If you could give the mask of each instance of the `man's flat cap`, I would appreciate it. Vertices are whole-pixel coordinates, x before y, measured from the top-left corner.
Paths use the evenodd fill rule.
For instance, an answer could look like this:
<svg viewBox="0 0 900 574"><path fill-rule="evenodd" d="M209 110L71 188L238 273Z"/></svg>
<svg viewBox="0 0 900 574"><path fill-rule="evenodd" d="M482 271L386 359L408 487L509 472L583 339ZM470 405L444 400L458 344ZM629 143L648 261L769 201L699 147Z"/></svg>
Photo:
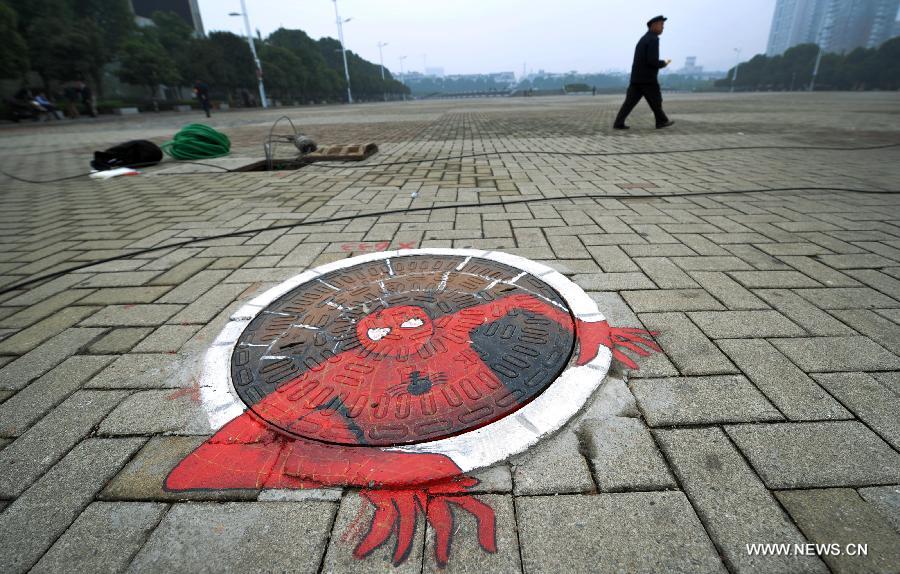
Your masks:
<svg viewBox="0 0 900 574"><path fill-rule="evenodd" d="M668 19L662 15L658 15L647 22L647 26L649 27L655 22L664 22Z"/></svg>

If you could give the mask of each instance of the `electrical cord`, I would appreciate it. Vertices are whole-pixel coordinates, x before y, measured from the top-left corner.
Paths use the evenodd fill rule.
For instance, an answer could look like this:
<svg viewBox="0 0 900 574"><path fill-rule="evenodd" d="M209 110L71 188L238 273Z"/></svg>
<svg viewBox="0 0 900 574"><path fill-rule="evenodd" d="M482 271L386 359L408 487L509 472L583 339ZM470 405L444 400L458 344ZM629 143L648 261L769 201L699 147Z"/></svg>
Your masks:
<svg viewBox="0 0 900 574"><path fill-rule="evenodd" d="M231 141L226 135L206 125L193 123L186 126L177 132L171 141L165 142L159 146L165 153L179 160L199 160L220 157L230 153Z"/></svg>
<svg viewBox="0 0 900 574"><path fill-rule="evenodd" d="M893 143L872 146L844 147L812 146L769 146L765 145L706 148L698 148L675 150L628 151L610 152L565 152L541 150L517 150L482 152L434 158L426 158L380 163L333 164L321 162L309 162L307 166L336 169L372 168L481 157L519 154L582 157L594 157L673 154L680 153L696 153L722 151L737 151L770 149L781 150L857 151L869 151L899 147L900 143ZM49 180L31 180L10 174L1 170L2 174L15 180L35 184L52 183L89 176L91 172ZM212 164L194 161L164 162L167 163L178 163L204 166L220 169L222 173L232 173L242 171L238 169L230 169ZM153 174L150 175L200 175L209 176L215 173L201 172ZM271 157L267 151L267 164L271 165ZM155 164L128 166L137 168ZM269 141L273 141L275 136L270 133Z"/></svg>
<svg viewBox="0 0 900 574"><path fill-rule="evenodd" d="M0 289L0 296L40 282L54 279L70 273L105 263L127 259L140 255L168 249L178 248L213 240L244 236L269 231L293 229L299 227L347 221L364 218L452 209L517 205L533 203L566 201L588 199L644 200L678 197L695 197L737 194L811 191L818 192L828 191L876 195L900 195L900 190L870 190L851 188L823 187L790 187L786 188L767 188L743 190L728 190L705 192L679 192L653 195L607 194L584 194L575 196L555 197L544 197L516 200L406 208L363 213L273 226L265 228L246 230L187 240L138 250L128 253L92 261L44 275L32 278Z"/></svg>

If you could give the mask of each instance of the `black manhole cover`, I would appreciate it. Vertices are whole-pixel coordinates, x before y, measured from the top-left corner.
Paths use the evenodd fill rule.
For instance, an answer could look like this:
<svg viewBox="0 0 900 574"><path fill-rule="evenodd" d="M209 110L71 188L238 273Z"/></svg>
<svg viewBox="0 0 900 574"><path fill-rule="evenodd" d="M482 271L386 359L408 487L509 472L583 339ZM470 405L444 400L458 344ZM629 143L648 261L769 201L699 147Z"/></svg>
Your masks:
<svg viewBox="0 0 900 574"><path fill-rule="evenodd" d="M575 345L575 323L561 295L538 278L506 264L474 257L430 255L407 255L366 262L327 273L302 284L271 303L250 322L238 340L231 358L232 381L241 400L265 421L290 435L339 444L385 446L431 441L476 429L516 411L552 384L567 365Z"/></svg>

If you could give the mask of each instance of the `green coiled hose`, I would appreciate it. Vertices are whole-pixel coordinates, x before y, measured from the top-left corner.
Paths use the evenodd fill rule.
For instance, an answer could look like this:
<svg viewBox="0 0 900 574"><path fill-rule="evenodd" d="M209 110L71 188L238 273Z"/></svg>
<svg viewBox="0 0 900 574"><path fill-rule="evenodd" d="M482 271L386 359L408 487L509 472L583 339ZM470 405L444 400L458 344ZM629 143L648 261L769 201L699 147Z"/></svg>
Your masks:
<svg viewBox="0 0 900 574"><path fill-rule="evenodd" d="M201 124L189 124L181 129L172 140L164 143L160 147L165 153L178 160L193 160L206 159L224 156L230 152L230 140L226 135L208 126Z"/></svg>

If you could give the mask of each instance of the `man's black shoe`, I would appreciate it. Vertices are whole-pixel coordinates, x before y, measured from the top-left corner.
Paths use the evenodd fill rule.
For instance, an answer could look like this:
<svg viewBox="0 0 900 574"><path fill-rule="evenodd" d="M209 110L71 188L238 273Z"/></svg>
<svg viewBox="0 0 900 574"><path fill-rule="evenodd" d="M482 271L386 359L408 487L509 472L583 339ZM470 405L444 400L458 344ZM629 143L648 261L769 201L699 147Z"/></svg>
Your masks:
<svg viewBox="0 0 900 574"><path fill-rule="evenodd" d="M668 120L668 121L662 124L658 124L656 125L656 129L660 129L672 126L676 122L673 120Z"/></svg>
<svg viewBox="0 0 900 574"><path fill-rule="evenodd" d="M624 130L630 129L630 127L626 125L622 124L623 125L615 125L614 124L613 129Z"/></svg>

